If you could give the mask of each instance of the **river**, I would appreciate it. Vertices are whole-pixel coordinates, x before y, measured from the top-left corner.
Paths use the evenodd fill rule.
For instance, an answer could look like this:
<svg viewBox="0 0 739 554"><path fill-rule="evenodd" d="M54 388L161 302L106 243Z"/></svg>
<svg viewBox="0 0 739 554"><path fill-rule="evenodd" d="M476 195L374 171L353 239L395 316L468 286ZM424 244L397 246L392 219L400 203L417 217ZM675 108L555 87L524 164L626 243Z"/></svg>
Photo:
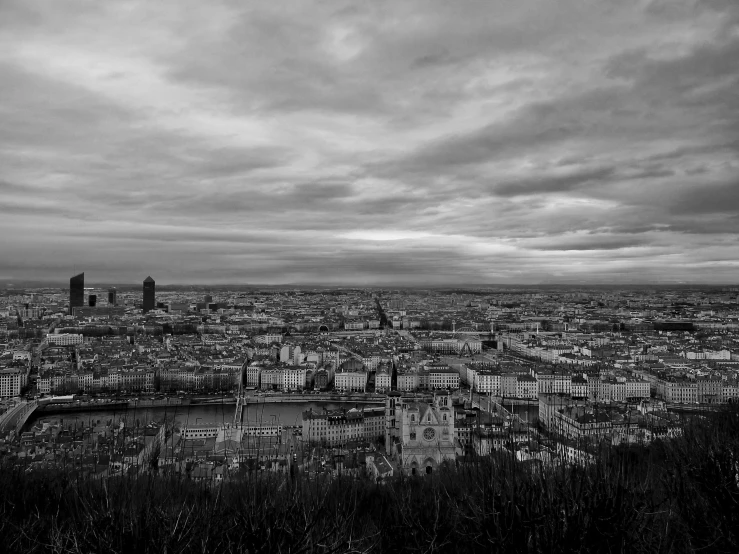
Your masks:
<svg viewBox="0 0 739 554"><path fill-rule="evenodd" d="M65 428L71 424L92 424L125 421L130 425L141 425L154 421L160 421L165 418L172 419L181 426L232 423L234 418L235 404L226 404L160 407L154 408L122 408L115 410L88 411L74 413L52 414L35 413L27 422L25 428L30 428L38 421L47 421L51 423L63 422ZM259 423L279 423L285 426L302 426L302 413L311 409L318 412L342 408L349 409L384 405L381 403L375 404L344 402L312 401L310 402L294 402L274 403L264 402L247 404L244 409L242 420L244 424Z"/></svg>

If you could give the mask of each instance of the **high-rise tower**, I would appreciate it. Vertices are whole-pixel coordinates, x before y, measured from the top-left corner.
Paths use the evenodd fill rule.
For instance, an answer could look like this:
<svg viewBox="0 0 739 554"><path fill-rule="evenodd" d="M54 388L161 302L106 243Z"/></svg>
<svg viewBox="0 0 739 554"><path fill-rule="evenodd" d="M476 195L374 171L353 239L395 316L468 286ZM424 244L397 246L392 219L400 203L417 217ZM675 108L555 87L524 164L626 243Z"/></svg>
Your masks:
<svg viewBox="0 0 739 554"><path fill-rule="evenodd" d="M112 288L108 290L108 304L114 307L117 303L117 290L114 288Z"/></svg>
<svg viewBox="0 0 739 554"><path fill-rule="evenodd" d="M75 308L84 306L84 272L70 278L70 314L73 314L73 309Z"/></svg>
<svg viewBox="0 0 739 554"><path fill-rule="evenodd" d="M155 298L155 281L149 276L143 281L143 309L144 313L149 311L155 309L156 305Z"/></svg>

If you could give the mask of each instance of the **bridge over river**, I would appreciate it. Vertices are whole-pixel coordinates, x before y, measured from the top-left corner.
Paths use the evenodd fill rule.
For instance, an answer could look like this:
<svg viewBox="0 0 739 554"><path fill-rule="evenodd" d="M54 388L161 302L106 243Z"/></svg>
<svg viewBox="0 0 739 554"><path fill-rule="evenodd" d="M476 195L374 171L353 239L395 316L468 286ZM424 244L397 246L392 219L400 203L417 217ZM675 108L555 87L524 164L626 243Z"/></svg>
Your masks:
<svg viewBox="0 0 739 554"><path fill-rule="evenodd" d="M38 402L34 400L32 401L22 401L13 406L0 416L0 436L5 436L12 431L19 433L23 426L38 406Z"/></svg>

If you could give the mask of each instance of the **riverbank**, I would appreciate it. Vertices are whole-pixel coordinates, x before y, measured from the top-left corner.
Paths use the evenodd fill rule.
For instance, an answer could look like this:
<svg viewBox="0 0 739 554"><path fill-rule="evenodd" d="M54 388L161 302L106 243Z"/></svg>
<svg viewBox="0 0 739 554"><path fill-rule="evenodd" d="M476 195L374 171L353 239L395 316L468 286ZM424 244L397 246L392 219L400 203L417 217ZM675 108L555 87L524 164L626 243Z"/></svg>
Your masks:
<svg viewBox="0 0 739 554"><path fill-rule="evenodd" d="M191 396L179 397L175 396L155 399L140 398L132 399L98 399L87 401L77 401L65 403L51 402L46 403L42 400L36 410L41 413L56 413L92 411L129 408L134 409L179 407L205 405L236 405L236 397L232 395L222 396L206 395L208 396ZM261 393L245 395L245 404L313 402L346 402L375 404L384 402L385 395L373 394L308 393L304 394L284 393Z"/></svg>
<svg viewBox="0 0 739 554"><path fill-rule="evenodd" d="M262 393L245 395L245 403L251 404L256 403L284 403L307 402L342 402L375 403L384 402L386 396L379 394L355 394L323 393L319 394L309 393L304 394L286 393ZM211 396L201 396L185 397L181 402L182 404L197 405L236 405L236 396ZM130 401L129 406L149 407L173 405L173 400L179 400L178 397L154 401L146 400Z"/></svg>
<svg viewBox="0 0 739 554"><path fill-rule="evenodd" d="M247 403L274 403L313 402L347 402L370 403L379 403L385 401L386 395L376 394L349 394L323 393L321 394L269 394L260 396L252 395L245 397Z"/></svg>
<svg viewBox="0 0 739 554"><path fill-rule="evenodd" d="M34 412L24 427L28 429L41 419L52 423L61 420L67 421L77 420L81 423L103 421L123 421L131 424L155 421L160 421L165 418L173 421L179 426L233 423L235 415L235 403L196 404L144 407L127 403L120 404L114 403L100 404L94 409L69 408L53 411ZM370 403L366 402L337 402L313 400L309 401L277 402L248 402L242 411L242 424L276 422L283 425L297 426L302 424L302 414L306 411L322 412L326 410L361 408L365 406L382 406L383 402Z"/></svg>
<svg viewBox="0 0 739 554"><path fill-rule="evenodd" d="M117 402L84 402L65 404L52 403L40 405L36 408L35 413L41 415L48 415L65 413L84 412L106 410L120 410L125 409L129 406L129 402L125 401Z"/></svg>

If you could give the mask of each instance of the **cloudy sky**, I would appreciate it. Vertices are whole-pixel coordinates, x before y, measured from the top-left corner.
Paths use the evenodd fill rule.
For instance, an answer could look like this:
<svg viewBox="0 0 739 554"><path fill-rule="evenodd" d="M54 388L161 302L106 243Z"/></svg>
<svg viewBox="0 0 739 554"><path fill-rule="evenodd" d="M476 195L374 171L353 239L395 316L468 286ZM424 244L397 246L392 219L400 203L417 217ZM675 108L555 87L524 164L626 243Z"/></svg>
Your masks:
<svg viewBox="0 0 739 554"><path fill-rule="evenodd" d="M88 282L138 282L150 274L160 283L328 283L365 284L738 282L739 271L739 2L735 0L482 0L262 1L0 0L0 279L63 280L84 269Z"/></svg>

